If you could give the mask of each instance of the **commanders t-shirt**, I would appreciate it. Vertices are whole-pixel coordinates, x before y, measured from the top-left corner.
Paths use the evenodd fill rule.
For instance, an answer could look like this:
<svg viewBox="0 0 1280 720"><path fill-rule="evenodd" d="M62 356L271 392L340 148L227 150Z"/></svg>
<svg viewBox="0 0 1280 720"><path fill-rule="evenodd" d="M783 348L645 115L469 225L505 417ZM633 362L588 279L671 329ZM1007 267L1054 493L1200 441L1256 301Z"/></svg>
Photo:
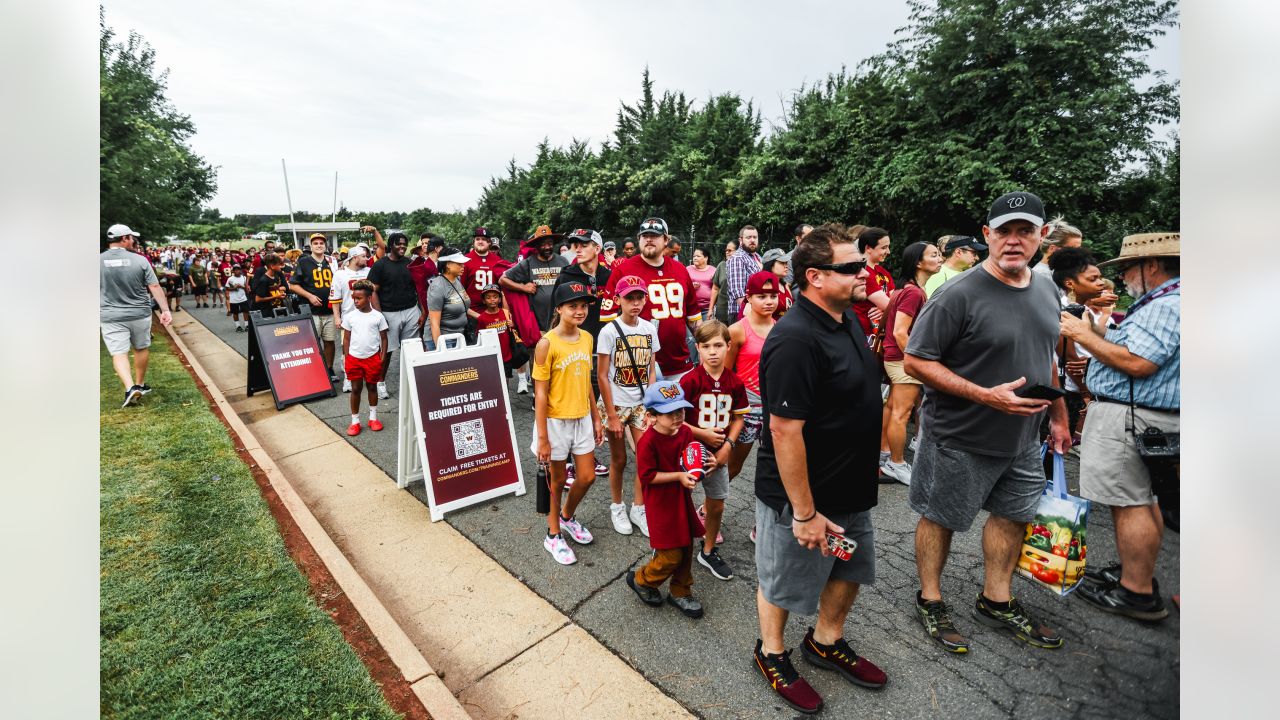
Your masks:
<svg viewBox="0 0 1280 720"><path fill-rule="evenodd" d="M285 291L285 285L283 275L278 273L274 278L265 272L253 280L250 287L253 298L252 310L260 311L265 315L270 316L275 308L284 307ZM257 298L268 298L262 302Z"/></svg>
<svg viewBox="0 0 1280 720"><path fill-rule="evenodd" d="M701 317L701 311L686 268L676 260L665 257L661 266L653 267L639 254L621 262L612 270L606 288L606 297L613 298L618 280L628 276L637 276L647 284L648 298L640 314L641 318L652 321L657 329L661 347L656 354L657 363L665 377L688 371L692 366L686 341L686 328L689 320L698 321ZM607 306L602 302L600 317L602 323L608 323L617 316L616 305L611 302Z"/></svg>
<svg viewBox="0 0 1280 720"><path fill-rule="evenodd" d="M310 254L300 257L290 283L301 286L305 290L317 296L321 302L321 306L311 306L311 312L316 315L332 315L332 310L329 301L329 297L333 283L333 273L331 264L328 257L324 257L321 261L317 262Z"/></svg>
<svg viewBox="0 0 1280 720"><path fill-rule="evenodd" d="M608 356L608 374L613 404L618 407L630 407L642 405L643 394L637 384L646 387L655 380L649 376L649 367L654 356L661 348L657 330L651 322L638 318L636 326L629 326L620 320L602 325L595 353ZM623 327L626 345L619 337L617 326ZM632 354L635 359L635 367L631 361Z"/></svg>
<svg viewBox="0 0 1280 720"><path fill-rule="evenodd" d="M700 364L682 377L679 381L687 400L694 408L686 413L686 421L703 429L726 429L735 415L745 415L749 408L745 386L735 372L725 368L718 379L712 377Z"/></svg>

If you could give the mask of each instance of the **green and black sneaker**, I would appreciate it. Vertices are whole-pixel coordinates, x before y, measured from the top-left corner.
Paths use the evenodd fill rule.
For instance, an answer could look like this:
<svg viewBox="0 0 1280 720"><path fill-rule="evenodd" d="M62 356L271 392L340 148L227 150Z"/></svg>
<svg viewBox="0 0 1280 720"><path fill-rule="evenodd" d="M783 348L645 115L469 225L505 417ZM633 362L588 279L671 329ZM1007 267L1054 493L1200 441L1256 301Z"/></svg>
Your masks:
<svg viewBox="0 0 1280 720"><path fill-rule="evenodd" d="M946 604L941 601L924 601L921 596L917 593L916 604L917 614L927 632L934 639L946 650L953 653L967 653L970 648L967 639L958 632L951 619Z"/></svg>
<svg viewBox="0 0 1280 720"><path fill-rule="evenodd" d="M979 592L977 595L973 615L978 621L990 627L1010 630L1017 638L1034 646L1049 649L1055 649L1061 647L1063 643L1062 637L1046 626L1035 621L1016 598L1011 597L1006 609L998 609Z"/></svg>

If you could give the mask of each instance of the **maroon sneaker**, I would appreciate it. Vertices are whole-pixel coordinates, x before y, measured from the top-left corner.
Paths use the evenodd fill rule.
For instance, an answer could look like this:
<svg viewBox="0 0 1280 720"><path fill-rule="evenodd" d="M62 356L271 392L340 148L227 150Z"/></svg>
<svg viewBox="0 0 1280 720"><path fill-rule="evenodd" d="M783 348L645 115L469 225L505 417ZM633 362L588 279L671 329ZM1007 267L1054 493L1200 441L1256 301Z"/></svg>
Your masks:
<svg viewBox="0 0 1280 720"><path fill-rule="evenodd" d="M823 709L823 699L796 671L790 660L790 650L777 655L765 655L762 651L762 641L758 639L754 653L755 663L773 689L789 706L804 714L815 714Z"/></svg>
<svg viewBox="0 0 1280 720"><path fill-rule="evenodd" d="M842 637L832 645L824 646L817 644L813 637L814 631L813 627L809 627L801 646L803 656L809 662L819 667L836 671L852 683L868 688L879 689L887 683L887 675L871 661L857 655Z"/></svg>

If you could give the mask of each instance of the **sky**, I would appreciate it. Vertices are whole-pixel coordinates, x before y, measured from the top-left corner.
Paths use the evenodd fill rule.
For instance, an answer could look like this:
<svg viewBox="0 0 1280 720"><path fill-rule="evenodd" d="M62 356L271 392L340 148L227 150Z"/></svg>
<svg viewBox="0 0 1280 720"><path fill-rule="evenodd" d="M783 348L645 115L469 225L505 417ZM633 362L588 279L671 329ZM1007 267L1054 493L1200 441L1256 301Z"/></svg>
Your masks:
<svg viewBox="0 0 1280 720"><path fill-rule="evenodd" d="M364 0L360 2L245 0L103 0L106 23L122 37L135 30L156 50L158 66L169 70L167 98L196 124L192 148L218 169L218 193L209 204L224 213L286 214L288 206L280 160L286 160L294 209L328 213L334 204L334 172L338 172L338 203L354 210L464 210L475 205L491 176L503 174L510 159L527 165L543 137L560 146L579 138L595 146L611 136L620 102L636 102L646 65L657 90L678 90L695 100L730 91L755 102L767 124L779 121L791 92L880 52L908 20L907 3L890 0L849 0L845 2L728 0L628 3L545 0L536 3ZM1149 64L1179 79L1179 38L1176 28L1158 41Z"/></svg>

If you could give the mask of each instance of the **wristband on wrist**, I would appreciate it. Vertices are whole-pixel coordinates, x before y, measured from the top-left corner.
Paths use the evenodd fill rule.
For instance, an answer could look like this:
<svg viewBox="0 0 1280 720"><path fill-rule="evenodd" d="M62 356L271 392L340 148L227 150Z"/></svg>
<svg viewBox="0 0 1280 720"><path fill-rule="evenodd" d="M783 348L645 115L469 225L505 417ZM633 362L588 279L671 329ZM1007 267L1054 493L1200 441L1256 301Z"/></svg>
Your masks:
<svg viewBox="0 0 1280 720"><path fill-rule="evenodd" d="M805 523L810 521L815 518L817 514L816 507L812 514L807 518L802 519L793 517L793 522L801 523Z"/></svg>

